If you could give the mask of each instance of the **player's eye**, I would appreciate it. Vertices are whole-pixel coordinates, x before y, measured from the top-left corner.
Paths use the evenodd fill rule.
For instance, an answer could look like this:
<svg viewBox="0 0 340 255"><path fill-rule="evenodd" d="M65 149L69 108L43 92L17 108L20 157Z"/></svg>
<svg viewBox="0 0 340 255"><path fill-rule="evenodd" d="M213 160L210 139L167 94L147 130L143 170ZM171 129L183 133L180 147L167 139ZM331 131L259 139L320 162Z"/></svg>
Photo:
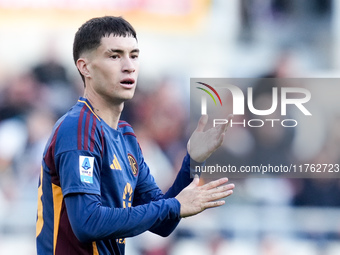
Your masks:
<svg viewBox="0 0 340 255"><path fill-rule="evenodd" d="M117 55L111 55L110 58L114 59L118 59L120 57Z"/></svg>
<svg viewBox="0 0 340 255"><path fill-rule="evenodd" d="M130 58L134 59L138 59L138 54L135 54L130 56L132 57Z"/></svg>

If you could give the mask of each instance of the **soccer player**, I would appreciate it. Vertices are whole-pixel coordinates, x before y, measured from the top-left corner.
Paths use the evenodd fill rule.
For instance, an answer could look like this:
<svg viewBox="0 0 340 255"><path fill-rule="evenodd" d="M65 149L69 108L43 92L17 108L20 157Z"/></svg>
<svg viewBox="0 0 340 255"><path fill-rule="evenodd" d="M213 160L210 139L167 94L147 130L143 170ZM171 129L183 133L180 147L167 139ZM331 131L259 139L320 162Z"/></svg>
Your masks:
<svg viewBox="0 0 340 255"><path fill-rule="evenodd" d="M192 180L190 176L190 163L197 164L204 162L222 143L227 126L225 125L203 131L208 118L203 116L188 143L188 152L183 161L182 166L171 188L164 194L157 186L144 159L132 127L126 122L119 120L125 101L132 98L136 87L138 72L138 58L139 52L135 29L121 17L106 16L89 20L79 28L75 36L73 53L75 63L84 82L84 94L78 101L56 124L44 151L38 193L38 212L36 228L37 251L39 255L112 254L124 254L125 238L137 235L148 230L165 237L175 229L181 218L197 214L208 208L220 206L226 202L222 199L232 194L234 184L226 184L227 177L199 186L197 176Z"/></svg>

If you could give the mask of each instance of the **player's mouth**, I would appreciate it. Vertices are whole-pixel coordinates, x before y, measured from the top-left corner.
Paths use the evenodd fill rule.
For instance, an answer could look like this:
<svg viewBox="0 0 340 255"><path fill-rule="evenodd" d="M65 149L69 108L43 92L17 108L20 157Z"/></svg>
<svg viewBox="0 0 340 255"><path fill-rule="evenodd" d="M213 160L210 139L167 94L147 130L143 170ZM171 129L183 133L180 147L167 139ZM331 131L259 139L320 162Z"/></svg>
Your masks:
<svg viewBox="0 0 340 255"><path fill-rule="evenodd" d="M127 78L122 80L121 79L120 84L121 86L128 89L132 88L135 84L135 80L131 78Z"/></svg>

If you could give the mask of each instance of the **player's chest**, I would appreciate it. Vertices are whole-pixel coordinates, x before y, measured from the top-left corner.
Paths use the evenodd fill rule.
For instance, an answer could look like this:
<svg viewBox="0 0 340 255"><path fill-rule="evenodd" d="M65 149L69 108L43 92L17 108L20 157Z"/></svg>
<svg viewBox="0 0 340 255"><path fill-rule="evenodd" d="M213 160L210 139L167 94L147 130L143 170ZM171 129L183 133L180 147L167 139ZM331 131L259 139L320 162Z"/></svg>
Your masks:
<svg viewBox="0 0 340 255"><path fill-rule="evenodd" d="M138 178L139 170L137 150L133 148L130 144L128 144L122 139L111 143L107 143L104 151L102 163L102 180L109 183L111 185L117 185L118 188L128 183L134 187L135 187Z"/></svg>

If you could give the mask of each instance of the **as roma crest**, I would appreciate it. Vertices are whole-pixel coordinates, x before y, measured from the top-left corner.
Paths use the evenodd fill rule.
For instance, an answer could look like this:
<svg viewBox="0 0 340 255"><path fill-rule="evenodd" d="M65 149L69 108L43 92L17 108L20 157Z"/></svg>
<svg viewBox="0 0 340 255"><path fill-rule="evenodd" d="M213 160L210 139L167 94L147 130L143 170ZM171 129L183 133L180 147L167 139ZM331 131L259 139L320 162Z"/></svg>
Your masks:
<svg viewBox="0 0 340 255"><path fill-rule="evenodd" d="M134 176L137 176L138 174L138 165L136 160L133 155L129 153L128 156L128 158L130 165L132 171Z"/></svg>

